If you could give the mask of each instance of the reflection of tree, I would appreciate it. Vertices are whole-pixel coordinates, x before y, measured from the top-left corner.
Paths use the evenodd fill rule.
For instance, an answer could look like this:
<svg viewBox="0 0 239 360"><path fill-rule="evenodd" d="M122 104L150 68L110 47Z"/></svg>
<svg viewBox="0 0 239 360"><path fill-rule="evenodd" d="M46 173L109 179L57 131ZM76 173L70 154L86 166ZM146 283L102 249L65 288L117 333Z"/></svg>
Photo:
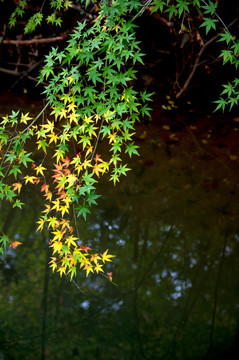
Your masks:
<svg viewBox="0 0 239 360"><path fill-rule="evenodd" d="M75 280L82 293L68 278L62 279L48 271L49 256L45 240L36 234L32 224L39 214L35 213L39 199L37 194L25 194L24 202L28 203L22 218L17 211L13 214L1 213L1 221L7 225L10 236L17 233L19 240L24 239L21 251L11 250L1 265L0 276L2 287L0 295L0 350L6 359L91 359L119 360L124 359L184 359L204 359L208 353L208 359L214 359L217 354L231 345L238 336L238 309L239 299L237 278L238 270L238 243L237 228L233 217L237 213L238 204L230 202L236 191L233 185L213 191L204 186L206 178L213 176L211 168L204 168L194 176L187 162L184 158L184 171L181 162L167 168L163 162L156 179L155 169L140 169L140 177L134 172L111 193L107 185L102 184L103 201L99 203L99 210L80 226L83 242L93 246L100 254L102 248L110 248L112 253L118 256L110 266L110 272L113 266L113 279L119 286L114 286L102 277L93 275L87 279L83 274ZM155 186L146 186L151 181ZM192 184L190 189L183 184ZM200 165L194 162L194 167Z"/></svg>

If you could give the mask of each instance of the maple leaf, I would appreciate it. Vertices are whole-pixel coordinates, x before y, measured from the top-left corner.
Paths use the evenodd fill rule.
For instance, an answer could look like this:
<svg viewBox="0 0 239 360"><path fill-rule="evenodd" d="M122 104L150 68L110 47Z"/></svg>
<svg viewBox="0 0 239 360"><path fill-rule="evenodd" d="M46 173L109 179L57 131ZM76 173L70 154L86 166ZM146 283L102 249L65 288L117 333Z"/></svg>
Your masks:
<svg viewBox="0 0 239 360"><path fill-rule="evenodd" d="M76 247L77 245L75 241L73 240L78 240L78 238L73 236L74 235L70 235L70 236L66 238L65 243L67 244L68 248L72 245L74 245Z"/></svg>
<svg viewBox="0 0 239 360"><path fill-rule="evenodd" d="M16 191L16 189L19 195L22 187L22 185L19 181L18 183L11 184L13 185L13 190Z"/></svg>
<svg viewBox="0 0 239 360"><path fill-rule="evenodd" d="M59 223L59 222L57 218L55 217L49 217L49 219L47 219L48 223L48 228L50 227L54 230L57 225L58 227Z"/></svg>
<svg viewBox="0 0 239 360"><path fill-rule="evenodd" d="M92 254L90 255L90 259L91 263L93 260L96 265L98 264L98 261L96 260L101 259L99 255L98 257L98 254Z"/></svg>
<svg viewBox="0 0 239 360"><path fill-rule="evenodd" d="M88 253L88 250L93 250L91 248L86 245L82 246L84 245L79 245L80 249L87 253Z"/></svg>
<svg viewBox="0 0 239 360"><path fill-rule="evenodd" d="M67 205L63 205L65 206L60 206L59 211L60 211L62 216L64 216L65 213L69 213L69 206Z"/></svg>
<svg viewBox="0 0 239 360"><path fill-rule="evenodd" d="M37 220L37 224L39 224L38 229L37 227L37 231L42 231L44 226L45 220L44 218L40 218L38 222Z"/></svg>
<svg viewBox="0 0 239 360"><path fill-rule="evenodd" d="M52 197L52 193L53 192L49 191L45 194L43 195L45 196L47 200L51 201Z"/></svg>
<svg viewBox="0 0 239 360"><path fill-rule="evenodd" d="M41 192L44 192L45 190L45 193L48 193L49 189L49 185L48 185L44 183L41 187Z"/></svg>
<svg viewBox="0 0 239 360"><path fill-rule="evenodd" d="M37 145L38 143L38 145L37 149L40 150L42 148L45 153L47 154L47 152L46 147L48 146L47 142L43 139L42 140L38 140L36 143Z"/></svg>
<svg viewBox="0 0 239 360"><path fill-rule="evenodd" d="M27 184L29 182L33 184L34 184L34 182L36 178L35 176L30 176L26 175L24 178L25 180L25 184Z"/></svg>
<svg viewBox="0 0 239 360"><path fill-rule="evenodd" d="M70 228L70 224L69 220L62 218L60 222L59 221L59 225L61 225L62 230L66 228L70 229L68 228Z"/></svg>
<svg viewBox="0 0 239 360"><path fill-rule="evenodd" d="M72 102L68 104L67 107L68 111L73 111L74 112L76 107L78 107Z"/></svg>
<svg viewBox="0 0 239 360"><path fill-rule="evenodd" d="M70 124L74 121L77 125L78 123L78 119L76 118L80 116L80 115L74 112L73 112L69 115L69 120Z"/></svg>
<svg viewBox="0 0 239 360"><path fill-rule="evenodd" d="M109 140L109 144L112 142L116 143L116 137L117 133L112 133L114 134L111 134L108 136Z"/></svg>
<svg viewBox="0 0 239 360"><path fill-rule="evenodd" d="M86 270L86 278L88 276L91 271L93 273L94 272L92 264L88 262L87 261L84 265L84 270Z"/></svg>
<svg viewBox="0 0 239 360"><path fill-rule="evenodd" d="M110 281L112 282L112 272L107 273L108 276Z"/></svg>
<svg viewBox="0 0 239 360"><path fill-rule="evenodd" d="M63 167L68 167L70 165L71 161L67 156L63 159L62 164Z"/></svg>
<svg viewBox="0 0 239 360"><path fill-rule="evenodd" d="M10 244L10 248L11 247L14 249L18 246L22 244L22 243L18 241L14 241Z"/></svg>
<svg viewBox="0 0 239 360"><path fill-rule="evenodd" d="M104 161L101 159L101 155L97 154L96 154L95 158L95 162L99 162L97 161L102 162Z"/></svg>
<svg viewBox="0 0 239 360"><path fill-rule="evenodd" d="M49 143L50 144L53 142L56 144L59 137L58 138L58 134L57 136L54 132L50 133L52 134L46 135L50 138Z"/></svg>
<svg viewBox="0 0 239 360"><path fill-rule="evenodd" d="M76 276L76 267L75 266L71 266L68 272L68 275L70 272L70 280L72 280L73 276Z"/></svg>
<svg viewBox="0 0 239 360"><path fill-rule="evenodd" d="M73 186L76 181L78 180L77 176L73 174L71 174L67 176L67 181L69 185L67 186L69 187Z"/></svg>
<svg viewBox="0 0 239 360"><path fill-rule="evenodd" d="M51 208L53 209L56 209L56 211L59 211L60 207L60 203L59 199L57 199L54 201L51 202L55 205Z"/></svg>
<svg viewBox="0 0 239 360"><path fill-rule="evenodd" d="M91 162L91 160L85 160L83 164L82 165L83 168L86 169L88 168L86 167L92 167Z"/></svg>
<svg viewBox="0 0 239 360"><path fill-rule="evenodd" d="M41 165L43 164L40 164L39 166L35 168L37 176L40 172L41 175L44 176L43 171L47 169Z"/></svg>
<svg viewBox="0 0 239 360"><path fill-rule="evenodd" d="M93 173L94 173L98 176L96 177L100 177L100 171L102 174L104 170L103 169L104 165L102 163L98 164L100 163L95 163L94 167L93 168Z"/></svg>
<svg viewBox="0 0 239 360"><path fill-rule="evenodd" d="M109 163L107 162L103 162L102 165L102 171L103 175L104 173L109 171Z"/></svg>
<svg viewBox="0 0 239 360"><path fill-rule="evenodd" d="M93 146L87 146L86 149L87 149L85 157L86 155L86 157L93 152Z"/></svg>
<svg viewBox="0 0 239 360"><path fill-rule="evenodd" d="M53 235L55 235L52 241L54 242L55 241L60 240L62 239L65 232L65 230L62 231L58 229L57 230L52 232Z"/></svg>
<svg viewBox="0 0 239 360"><path fill-rule="evenodd" d="M91 123L95 121L92 120L92 116L88 117L85 115L84 122L87 122L85 123L89 124Z"/></svg>
<svg viewBox="0 0 239 360"><path fill-rule="evenodd" d="M52 247L53 247L53 255L56 251L57 252L61 254L61 250L63 245L61 241L55 241L49 246Z"/></svg>
<svg viewBox="0 0 239 360"><path fill-rule="evenodd" d="M105 263L107 261L111 262L112 261L111 258L116 256L114 255L106 254L108 253L108 249L102 254L101 255L103 263Z"/></svg>
<svg viewBox="0 0 239 360"><path fill-rule="evenodd" d="M65 119L67 115L67 113L66 109L61 109L60 113L59 114L61 120L63 116Z"/></svg>
<svg viewBox="0 0 239 360"><path fill-rule="evenodd" d="M26 124L28 123L26 122L33 119L30 117L28 117L29 113L28 111L28 113L24 115L22 112L20 122Z"/></svg>
<svg viewBox="0 0 239 360"><path fill-rule="evenodd" d="M51 205L49 204L44 204L46 208L46 209L41 212L48 214L51 210Z"/></svg>
<svg viewBox="0 0 239 360"><path fill-rule="evenodd" d="M47 124L41 125L45 130L45 133L50 132L52 133L54 129L54 121L50 122L52 121L47 120Z"/></svg>
<svg viewBox="0 0 239 360"><path fill-rule="evenodd" d="M63 273L66 274L66 268L67 267L63 266L61 267L56 271L60 272L60 276L61 278Z"/></svg>
<svg viewBox="0 0 239 360"><path fill-rule="evenodd" d="M53 272L54 272L57 267L56 260L57 260L56 257L51 257L52 260L49 262L50 266L51 267Z"/></svg>
<svg viewBox="0 0 239 360"><path fill-rule="evenodd" d="M104 270L102 268L103 265L98 263L97 262L95 267L94 268L94 272L95 270L98 275L99 271L104 272Z"/></svg>
<svg viewBox="0 0 239 360"><path fill-rule="evenodd" d="M40 181L40 177L38 177L34 180L34 184L38 184Z"/></svg>

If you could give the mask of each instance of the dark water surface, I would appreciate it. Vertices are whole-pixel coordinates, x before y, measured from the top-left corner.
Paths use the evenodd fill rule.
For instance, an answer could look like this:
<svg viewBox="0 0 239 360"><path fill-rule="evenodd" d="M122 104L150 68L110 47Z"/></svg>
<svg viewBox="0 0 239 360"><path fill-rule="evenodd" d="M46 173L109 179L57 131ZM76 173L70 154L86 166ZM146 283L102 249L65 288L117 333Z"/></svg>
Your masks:
<svg viewBox="0 0 239 360"><path fill-rule="evenodd" d="M190 113L183 117L169 118L155 110L152 123L138 126L135 139L140 146L141 157L128 161L132 171L115 187L105 179L98 187L98 193L103 195L85 223L79 222L81 240L99 252L109 249L117 258L107 266L108 271L113 271L114 286L102 276L80 274L75 280L76 284L51 272L48 265L50 255L47 244L47 234L35 233L35 224L42 206L39 194L33 187L23 193L23 200L26 204L23 212L2 206L0 218L2 230L23 244L14 250L10 249L0 265L0 359L8 360L67 359L99 359L114 360L163 359L167 360L210 359L239 359L239 354L234 355L239 339L239 204L238 132L236 121L210 118L200 119ZM1 116L6 109L1 109Z"/></svg>

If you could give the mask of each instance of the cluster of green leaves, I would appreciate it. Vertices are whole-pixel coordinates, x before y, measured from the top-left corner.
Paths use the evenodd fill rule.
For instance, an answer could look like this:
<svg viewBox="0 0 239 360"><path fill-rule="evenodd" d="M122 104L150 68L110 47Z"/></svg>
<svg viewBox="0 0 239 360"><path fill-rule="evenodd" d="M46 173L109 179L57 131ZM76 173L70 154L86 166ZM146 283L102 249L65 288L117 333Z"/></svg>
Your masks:
<svg viewBox="0 0 239 360"><path fill-rule="evenodd" d="M94 20L90 22L78 22L64 49L53 48L47 56L38 81L47 83L44 92L47 102L47 106L51 106L51 119L45 119L40 125L37 121L39 116L33 119L27 114L16 112L4 117L1 123L0 136L1 161L0 166L0 199L10 201L13 207L21 208L23 204L19 197L22 185L40 184L45 207L38 222L38 230L49 229L52 235L50 242L53 252L51 266L53 270L57 269L61 275L69 273L71 277L75 276L78 265L85 270L87 275L91 272L103 272L102 266L107 261L111 261L112 256L105 251L102 255L88 253L89 247L81 244L76 223L76 216L82 216L85 220L90 211L90 207L97 202L96 185L100 177L105 173L109 173L109 178L115 185L119 180L121 175L126 175L129 168L123 162L123 154L138 155L137 146L133 140L135 122L146 116L150 116L149 102L152 94L135 90L133 86L136 76L135 63L143 63L139 42L136 39L134 19L138 16L151 4L151 12L160 11L167 15L170 20L175 18L184 19L194 5L202 16L201 27L205 28L206 33L215 29L217 23L220 19L216 12L216 3L197 0L163 0L147 1L143 6L139 0L130 1L115 0L111 2L99 1ZM220 36L220 41L224 42L228 48L222 50L221 56L224 62L238 66L238 43L226 29ZM219 98L217 108L236 105L239 95L238 82L237 78L232 84L224 85L223 95L227 96L226 100ZM51 0L48 4L53 11L47 18L48 22L60 25L57 14L71 6L71 1ZM33 32L43 19L43 7L28 19L24 33ZM23 16L28 5L27 0L21 0L10 18L10 26L14 26L17 18ZM101 154L97 153L100 141L108 151L108 155L103 159ZM37 144L34 159L31 151L27 150L27 142L33 141ZM4 233L1 238L1 249L5 249L9 240ZM81 1L86 7L91 1ZM37 151L40 155L35 161ZM52 166L52 157L55 162Z"/></svg>
<svg viewBox="0 0 239 360"><path fill-rule="evenodd" d="M47 6L50 10L50 14L46 16L47 23L58 26L62 25L61 12L63 11L67 11L71 5L71 1L67 0L51 0L48 2L43 1L41 8L38 7L34 13L34 14L29 16L24 27L24 33L27 34L34 32L36 28L42 24L44 17L44 6ZM28 0L20 0L18 4L13 12L10 17L9 22L9 27L11 28L15 26L19 18L22 19L26 14L28 7Z"/></svg>
<svg viewBox="0 0 239 360"><path fill-rule="evenodd" d="M120 1L114 6L103 5L93 24L78 23L63 52L54 47L47 56L38 82L48 82L44 92L51 110L51 118L40 124L26 114L19 115L19 111L3 118L0 139L2 158L1 198L9 200L13 205L20 208L23 204L18 197L22 186L32 184L40 185L45 207L38 222L38 231L48 228L51 232L50 247L54 250L50 266L61 274L70 274L71 278L76 275L77 265L85 270L87 277L90 272L104 272L102 265L113 257L106 251L101 255L88 253L89 247L81 244L76 223L76 216L82 216L85 220L90 211L90 206L94 204L99 196L95 193L98 180L102 174L109 172L111 181L116 185L121 175L125 175L129 169L122 161L122 154L138 155L137 147L133 140L135 122L145 116L150 116L150 108L147 103L151 100L151 94L134 90L132 85L137 76L133 66L137 62L143 63L141 51L135 33L135 26L131 20L126 20L128 5ZM32 153L26 150L26 140L34 141L37 146L36 151L41 154L42 160L33 160ZM108 156L105 160L96 151L100 141L108 148ZM4 183L5 177L9 182L13 178L12 184ZM110 272L107 277L112 278ZM51 165L54 158L55 164Z"/></svg>

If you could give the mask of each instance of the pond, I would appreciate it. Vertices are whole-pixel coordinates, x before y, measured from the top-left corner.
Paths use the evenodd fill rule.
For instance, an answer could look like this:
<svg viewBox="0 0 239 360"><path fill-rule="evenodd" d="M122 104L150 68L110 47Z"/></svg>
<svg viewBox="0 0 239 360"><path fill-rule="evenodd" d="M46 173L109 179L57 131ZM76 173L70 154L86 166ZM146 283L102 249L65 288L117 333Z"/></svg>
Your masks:
<svg viewBox="0 0 239 360"><path fill-rule="evenodd" d="M49 267L48 233L37 233L35 223L41 209L41 200L37 191L25 191L23 195L24 211L2 207L0 216L1 228L13 238L23 243L19 248L8 250L0 265L0 360L60 359L153 360L224 359L231 358L239 339L239 201L238 134L237 119L214 117L201 118L191 111L181 115L164 113L155 106L152 121L138 126L136 130L136 141L140 148L141 157L129 159L128 164L132 171L114 187L106 178L98 185L98 193L102 195L86 222L80 221L79 226L82 241L101 253L107 249L116 256L106 269L113 274L113 284L103 276L79 274L72 283L68 277L60 278L58 273L51 274ZM1 108L1 115L7 109Z"/></svg>

